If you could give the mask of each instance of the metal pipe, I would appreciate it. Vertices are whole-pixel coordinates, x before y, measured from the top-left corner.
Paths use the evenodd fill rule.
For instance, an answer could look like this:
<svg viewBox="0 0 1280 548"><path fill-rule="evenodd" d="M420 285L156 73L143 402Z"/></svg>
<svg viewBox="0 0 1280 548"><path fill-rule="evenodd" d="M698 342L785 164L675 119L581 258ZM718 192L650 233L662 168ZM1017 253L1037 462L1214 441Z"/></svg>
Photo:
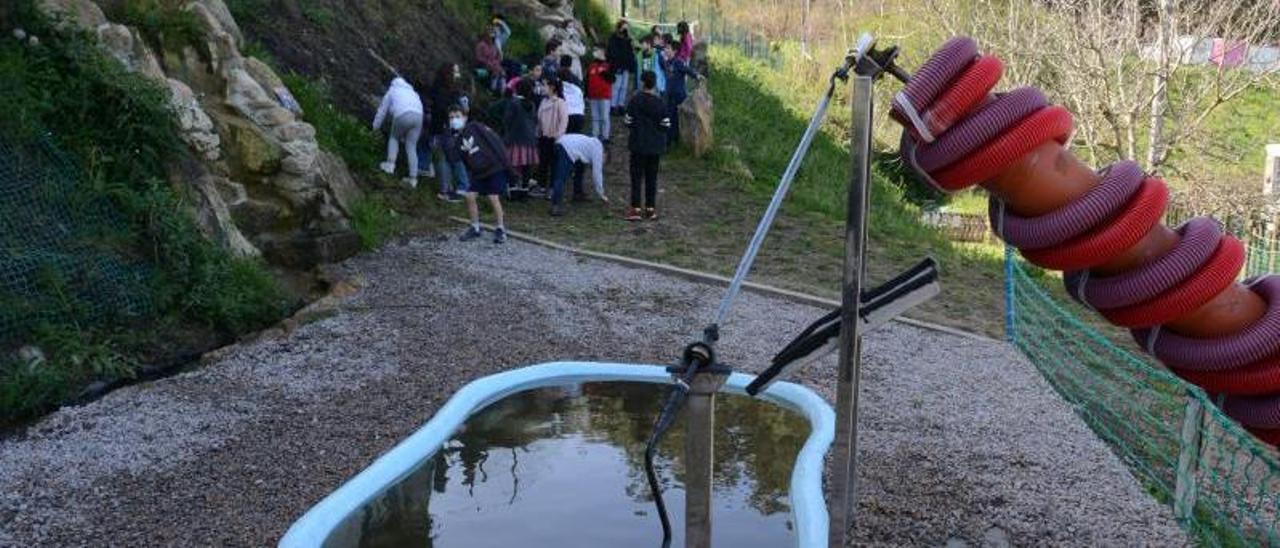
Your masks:
<svg viewBox="0 0 1280 548"><path fill-rule="evenodd" d="M741 287L770 228L814 138L820 127L825 115L835 88L834 77L827 92L821 100L802 137L777 187L770 203L750 242L746 251L742 257L730 285L723 298L712 325L722 325Z"/></svg>
<svg viewBox="0 0 1280 548"><path fill-rule="evenodd" d="M685 548L710 548L712 544L712 509L713 491L712 487L714 455L715 409L715 394L727 380L727 375L704 371L697 374L690 383L690 390L686 404L686 416L685 463L686 477Z"/></svg>
<svg viewBox="0 0 1280 548"><path fill-rule="evenodd" d="M832 478L833 491L829 548L842 548L847 545L848 535L853 524L856 501L858 391L859 387L861 328L859 317L860 296L864 282L866 241L870 187L871 128L873 109L873 80L871 76L856 75L852 79L852 128L850 145L852 165L849 187L844 271L842 289L842 319L839 352L839 371L836 409L837 413Z"/></svg>

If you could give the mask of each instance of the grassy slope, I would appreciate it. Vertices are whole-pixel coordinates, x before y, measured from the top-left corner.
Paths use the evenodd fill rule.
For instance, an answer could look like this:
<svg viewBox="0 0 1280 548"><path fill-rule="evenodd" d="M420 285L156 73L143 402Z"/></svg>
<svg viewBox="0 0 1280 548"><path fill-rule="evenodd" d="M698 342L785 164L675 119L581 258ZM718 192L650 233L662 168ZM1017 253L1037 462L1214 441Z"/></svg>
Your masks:
<svg viewBox="0 0 1280 548"><path fill-rule="evenodd" d="M66 399L91 380L111 381L132 376L141 364L177 360L188 352L206 350L236 335L259 328L281 317L288 305L280 286L258 261L234 259L199 234L180 195L167 185L165 166L183 156L164 89L126 70L97 49L88 36L59 31L36 13L30 0L11 7L25 30L41 38L41 47L28 47L9 40L0 44L0 72L6 75L0 87L0 130L17 143L47 142L69 161L75 181L62 181L72 189L61 205L80 212L68 217L71 231L95 226L82 241L64 237L37 244L26 240L6 241L0 252L33 260L40 274L31 289L0 297L6 303L11 296L17 304L0 311L21 321L1 335L4 350L29 343L42 348L48 359L42 363L20 363L6 352L0 355L0 425L36 414ZM150 305L134 311L95 312L99 287L84 280L103 279L97 266L76 267L56 252L77 248L113 256L145 273L136 285L121 289ZM18 222L47 227L49 210L9 203ZM103 215L112 220L105 231L92 224ZM9 264L10 275L21 270Z"/></svg>
<svg viewBox="0 0 1280 548"><path fill-rule="evenodd" d="M618 219L628 190L624 155L614 151L605 182L615 200L609 210L595 206L575 207L565 219L548 218L543 203L515 204L510 208L511 226L570 244L730 275L806 124L812 105L799 88L730 49L713 48L712 90L716 107L716 133L720 148L709 161L695 160L680 150L666 158L661 177L664 220L658 223L630 224ZM1001 331L1001 269L995 254L954 246L934 231L917 223L919 211L901 199L901 190L876 170L868 258L870 283L883 280L930 254L942 263L944 295L911 314L916 317L994 335ZM753 279L831 297L837 297L843 254L843 228L848 162L847 148L825 131L816 139L775 228L762 251Z"/></svg>

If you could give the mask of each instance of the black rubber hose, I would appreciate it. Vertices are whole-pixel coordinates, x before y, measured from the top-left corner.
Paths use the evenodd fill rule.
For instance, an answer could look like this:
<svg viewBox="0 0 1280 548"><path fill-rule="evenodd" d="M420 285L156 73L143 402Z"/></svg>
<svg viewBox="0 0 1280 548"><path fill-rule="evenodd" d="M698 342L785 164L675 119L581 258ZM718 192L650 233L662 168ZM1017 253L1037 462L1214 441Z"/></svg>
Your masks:
<svg viewBox="0 0 1280 548"><path fill-rule="evenodd" d="M672 528L655 469L654 462L658 445L668 429L674 424L677 413L686 398L688 390L687 384L678 383L670 392L656 423L652 434L646 445L645 456L645 471L651 492L653 496L663 531L662 548L669 548L672 540Z"/></svg>

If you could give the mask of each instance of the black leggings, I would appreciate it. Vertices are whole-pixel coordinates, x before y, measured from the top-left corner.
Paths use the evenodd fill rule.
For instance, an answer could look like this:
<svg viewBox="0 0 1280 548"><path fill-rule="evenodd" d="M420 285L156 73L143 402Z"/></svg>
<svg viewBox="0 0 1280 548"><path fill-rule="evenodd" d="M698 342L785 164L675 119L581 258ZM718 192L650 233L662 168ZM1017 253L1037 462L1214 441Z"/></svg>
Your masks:
<svg viewBox="0 0 1280 548"><path fill-rule="evenodd" d="M641 199L642 185L645 200L643 204L650 208L656 207L657 181L660 160L661 156L657 154L644 154L632 152L630 158L631 196L631 206L637 208L642 207Z"/></svg>
<svg viewBox="0 0 1280 548"><path fill-rule="evenodd" d="M584 131L586 124L586 119L584 114L574 114L569 116L567 128L567 133L572 134L585 134Z"/></svg>
<svg viewBox="0 0 1280 548"><path fill-rule="evenodd" d="M544 186L550 187L552 170L556 159L556 139L549 137L539 137L538 142L540 163L538 167L538 180L542 182Z"/></svg>

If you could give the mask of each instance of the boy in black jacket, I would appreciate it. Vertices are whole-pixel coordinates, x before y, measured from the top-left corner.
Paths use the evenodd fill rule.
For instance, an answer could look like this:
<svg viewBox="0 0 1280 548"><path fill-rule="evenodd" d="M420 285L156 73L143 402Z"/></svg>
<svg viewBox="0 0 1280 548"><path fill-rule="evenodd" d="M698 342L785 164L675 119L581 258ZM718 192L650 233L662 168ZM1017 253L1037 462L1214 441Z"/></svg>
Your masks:
<svg viewBox="0 0 1280 548"><path fill-rule="evenodd" d="M504 225L504 216L500 196L506 192L509 175L514 172L501 137L482 123L468 120L463 108L455 105L449 109L449 124L451 129L459 132L454 142L470 176L470 185L465 194L471 225L459 238L464 241L473 240L483 235L480 225L477 199L477 195L486 195L496 216L494 244L504 243L507 236Z"/></svg>
<svg viewBox="0 0 1280 548"><path fill-rule="evenodd" d="M629 147L630 151L631 205L624 217L631 222L643 218L656 220L657 175L661 156L667 150L667 130L670 126L665 102L658 94L656 87L656 74L652 71L645 71L640 75L643 91L634 95L627 105L625 122L630 129ZM642 187L645 202L641 203Z"/></svg>

